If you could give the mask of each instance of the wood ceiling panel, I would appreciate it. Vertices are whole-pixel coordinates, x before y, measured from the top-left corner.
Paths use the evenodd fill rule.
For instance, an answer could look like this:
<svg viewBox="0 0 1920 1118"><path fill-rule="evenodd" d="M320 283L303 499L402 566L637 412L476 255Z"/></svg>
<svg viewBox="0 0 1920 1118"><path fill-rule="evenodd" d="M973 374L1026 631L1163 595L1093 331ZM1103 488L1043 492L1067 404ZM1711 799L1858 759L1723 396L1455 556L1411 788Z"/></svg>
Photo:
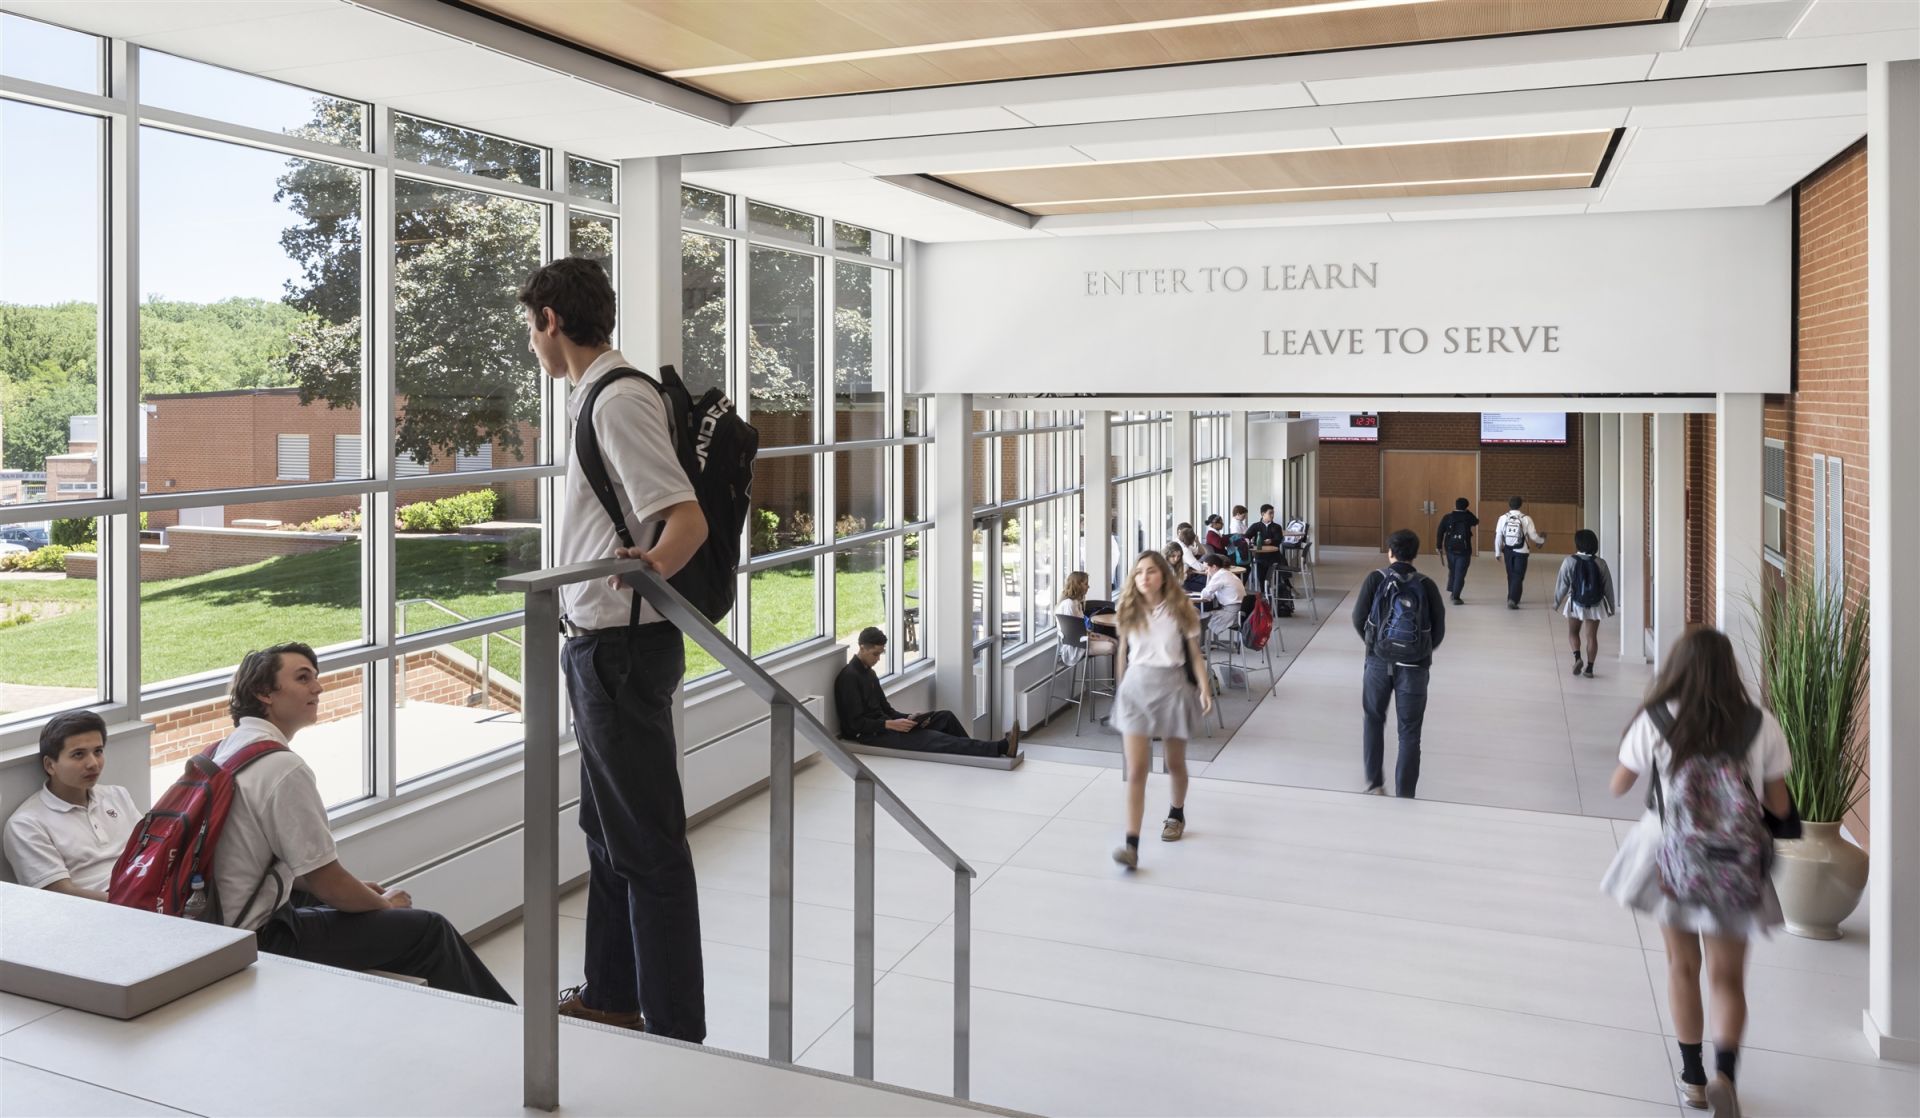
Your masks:
<svg viewBox="0 0 1920 1118"><path fill-rule="evenodd" d="M1431 143L1361 146L1149 161L1090 163L941 175L941 181L1034 214L1102 212L1204 205L1487 192L1520 189L1584 188L1591 185L1613 135L1611 129L1558 135L1503 137Z"/></svg>
<svg viewBox="0 0 1920 1118"><path fill-rule="evenodd" d="M733 101L746 102L888 90L1604 26L1658 21L1680 0L1407 0L1390 6L1130 31L1138 23L1313 7L1324 0L620 0L468 0L477 8ZM980 44L977 40L1091 30L1095 33L1034 41ZM696 71L785 61L792 64L714 73ZM871 51L902 51L878 57L821 57Z"/></svg>

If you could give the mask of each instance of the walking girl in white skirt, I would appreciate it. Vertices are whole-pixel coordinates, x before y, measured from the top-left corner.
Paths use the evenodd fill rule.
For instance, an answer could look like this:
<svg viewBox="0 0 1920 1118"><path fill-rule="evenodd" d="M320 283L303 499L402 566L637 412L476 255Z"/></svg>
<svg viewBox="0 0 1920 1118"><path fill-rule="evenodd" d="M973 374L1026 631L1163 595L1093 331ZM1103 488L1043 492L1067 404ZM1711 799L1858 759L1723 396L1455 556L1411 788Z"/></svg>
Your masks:
<svg viewBox="0 0 1920 1118"><path fill-rule="evenodd" d="M1185 829L1184 802L1188 786L1185 745L1213 707L1205 661L1199 645L1200 619L1166 556L1150 550L1139 556L1120 594L1116 610L1119 645L1115 668L1118 682L1109 723L1123 735L1128 784L1126 841L1114 851L1114 860L1129 869L1135 868L1154 737L1164 740L1167 769L1171 784L1171 807L1161 835L1163 841L1178 841Z"/></svg>
<svg viewBox="0 0 1920 1118"><path fill-rule="evenodd" d="M1618 797L1630 792L1642 774L1653 774L1649 811L1623 840L1601 887L1623 905L1651 916L1662 928L1667 959L1671 1013L1682 1059L1680 1090L1687 1106L1712 1109L1716 1118L1738 1118L1735 1076L1746 1016L1744 980L1748 941L1784 922L1769 872L1774 840L1765 815L1789 818L1792 804L1784 779L1791 765L1788 745L1774 716L1749 702L1730 639L1716 629L1696 626L1677 641L1648 694L1644 709L1626 728L1610 790ZM1715 1073L1710 1082L1701 1057L1705 1026L1700 985L1703 950L1714 1015Z"/></svg>
<svg viewBox="0 0 1920 1118"><path fill-rule="evenodd" d="M1554 608L1568 619L1569 640L1573 655L1573 674L1592 678L1598 650L1598 631L1601 620L1616 613L1615 589L1608 564L1597 555L1599 542L1596 532L1581 528L1575 534L1575 553L1563 561L1557 576Z"/></svg>

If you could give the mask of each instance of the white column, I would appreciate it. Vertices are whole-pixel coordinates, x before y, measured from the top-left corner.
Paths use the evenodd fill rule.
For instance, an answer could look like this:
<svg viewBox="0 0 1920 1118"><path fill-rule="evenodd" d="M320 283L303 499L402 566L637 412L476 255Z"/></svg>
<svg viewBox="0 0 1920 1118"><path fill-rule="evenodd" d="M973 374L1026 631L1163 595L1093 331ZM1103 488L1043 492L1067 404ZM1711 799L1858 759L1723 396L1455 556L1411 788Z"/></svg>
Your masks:
<svg viewBox="0 0 1920 1118"><path fill-rule="evenodd" d="M1620 563L1614 569L1620 636L1619 656L1623 661L1645 663L1645 602L1644 598L1645 532L1645 434L1641 414L1631 413L1620 416Z"/></svg>
<svg viewBox="0 0 1920 1118"><path fill-rule="evenodd" d="M1742 671L1750 686L1758 687L1760 681L1758 628L1755 607L1762 593L1763 501L1763 395L1751 393L1718 395L1715 445L1716 467L1716 624L1728 635L1741 658Z"/></svg>
<svg viewBox="0 0 1920 1118"><path fill-rule="evenodd" d="M649 372L664 364L680 365L682 351L680 157L673 156L623 160L621 165L620 220L618 231L619 350L637 367ZM744 275L745 260L735 262Z"/></svg>
<svg viewBox="0 0 1920 1118"><path fill-rule="evenodd" d="M1600 417L1599 460L1599 515L1588 524L1599 536L1602 556L1613 571L1620 571L1621 446L1620 436L1621 416L1609 413ZM1566 546L1571 550L1568 541L1551 541L1556 548Z"/></svg>
<svg viewBox="0 0 1920 1118"><path fill-rule="evenodd" d="M1197 535L1204 537L1204 526L1198 518L1202 515L1195 498L1194 463L1193 412L1176 410L1171 413L1168 450L1172 468L1169 484L1172 497L1174 524L1185 522L1192 524Z"/></svg>
<svg viewBox="0 0 1920 1118"><path fill-rule="evenodd" d="M1868 63L1868 372L1870 596L1871 601L1869 798L1871 833L1870 898L1871 920L1869 999L1863 1027L1879 1057L1920 1062L1920 883L1920 753L1914 746L1920 716L1920 589L1912 575L1912 558L1920 552L1920 348L1920 328L1913 309L1920 304L1920 60Z"/></svg>
<svg viewBox="0 0 1920 1118"><path fill-rule="evenodd" d="M1249 480L1249 432L1250 412L1234 410L1228 422L1229 431L1228 442L1231 461L1229 472L1229 489L1232 496L1227 503L1229 511L1234 504L1246 505L1249 510L1249 520L1256 519L1252 511L1257 508L1257 502L1250 501Z"/></svg>
<svg viewBox="0 0 1920 1118"><path fill-rule="evenodd" d="M1111 539L1114 514L1111 498L1111 442L1110 413L1106 411L1089 411L1085 413L1083 439L1083 495L1084 569L1089 576L1090 596L1103 600L1113 600Z"/></svg>
<svg viewBox="0 0 1920 1118"><path fill-rule="evenodd" d="M930 643L924 641L935 660L935 706L955 711L964 721L970 721L975 707L972 611L972 532L971 484L975 444L971 436L972 395L940 394L931 397L931 427L935 440L931 447L928 490L935 524L921 548L929 570L923 577L923 610L930 623Z"/></svg>
<svg viewBox="0 0 1920 1118"><path fill-rule="evenodd" d="M1583 526L1596 527L1600 509L1600 451L1601 435L1599 414L1590 412L1582 415L1582 439L1583 473L1582 502L1580 517Z"/></svg>
<svg viewBox="0 0 1920 1118"><path fill-rule="evenodd" d="M1685 414L1663 413L1654 416L1653 602L1654 662L1658 664L1685 627L1686 524L1685 519Z"/></svg>

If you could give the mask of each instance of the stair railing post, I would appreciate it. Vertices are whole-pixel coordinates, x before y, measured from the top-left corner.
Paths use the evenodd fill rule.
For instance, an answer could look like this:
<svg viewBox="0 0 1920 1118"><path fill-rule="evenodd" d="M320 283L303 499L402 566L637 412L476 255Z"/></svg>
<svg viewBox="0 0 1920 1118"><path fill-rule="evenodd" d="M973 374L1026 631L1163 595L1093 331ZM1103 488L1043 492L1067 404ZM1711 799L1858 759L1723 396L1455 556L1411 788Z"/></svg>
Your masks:
<svg viewBox="0 0 1920 1118"><path fill-rule="evenodd" d="M784 702L774 702L770 708L769 949L769 1059L791 1064L793 1057L794 879L794 707Z"/></svg>
<svg viewBox="0 0 1920 1118"><path fill-rule="evenodd" d="M523 653L524 809L523 1105L549 1112L558 1108L558 919L559 677L559 619L557 590L549 589L526 594Z"/></svg>
<svg viewBox="0 0 1920 1118"><path fill-rule="evenodd" d="M971 875L963 869L955 869L954 874L954 972L953 1097L964 1100L969 1098L970 1083L971 895Z"/></svg>
<svg viewBox="0 0 1920 1118"><path fill-rule="evenodd" d="M863 776L855 780L854 857L854 1077L869 1080L874 1079L875 955L875 789L872 779Z"/></svg>

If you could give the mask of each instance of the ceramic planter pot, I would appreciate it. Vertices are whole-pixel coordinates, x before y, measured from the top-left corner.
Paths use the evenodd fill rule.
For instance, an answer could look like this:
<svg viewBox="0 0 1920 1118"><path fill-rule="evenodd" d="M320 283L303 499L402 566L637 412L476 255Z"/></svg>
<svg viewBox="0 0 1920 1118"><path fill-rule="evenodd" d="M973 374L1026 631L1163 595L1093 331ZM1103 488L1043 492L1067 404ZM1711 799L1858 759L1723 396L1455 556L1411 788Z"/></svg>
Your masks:
<svg viewBox="0 0 1920 1118"><path fill-rule="evenodd" d="M1868 879L1868 854L1840 835L1840 824L1805 822L1802 839L1777 841L1772 874L1789 933L1807 938L1832 940L1842 936L1838 925L1856 909Z"/></svg>

